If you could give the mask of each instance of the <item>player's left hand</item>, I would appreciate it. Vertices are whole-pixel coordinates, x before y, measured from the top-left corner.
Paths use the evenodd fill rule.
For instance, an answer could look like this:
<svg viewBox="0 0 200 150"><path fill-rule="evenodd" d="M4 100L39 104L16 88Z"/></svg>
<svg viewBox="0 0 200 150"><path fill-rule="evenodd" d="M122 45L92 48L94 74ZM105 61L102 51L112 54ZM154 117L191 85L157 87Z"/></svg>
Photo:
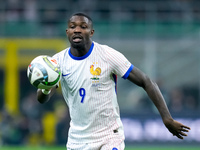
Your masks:
<svg viewBox="0 0 200 150"><path fill-rule="evenodd" d="M175 120L171 119L167 121L164 121L164 123L168 130L175 136L176 136L180 139L184 139L183 135L184 136L186 136L188 135L184 132L189 132L190 128L191 127L186 126L179 122Z"/></svg>

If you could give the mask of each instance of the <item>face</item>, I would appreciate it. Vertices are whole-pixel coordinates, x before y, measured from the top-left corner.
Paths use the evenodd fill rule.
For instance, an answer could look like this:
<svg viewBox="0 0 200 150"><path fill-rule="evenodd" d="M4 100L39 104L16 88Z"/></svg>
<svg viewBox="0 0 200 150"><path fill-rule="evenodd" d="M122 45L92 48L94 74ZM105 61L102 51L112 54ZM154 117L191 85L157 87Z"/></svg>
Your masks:
<svg viewBox="0 0 200 150"><path fill-rule="evenodd" d="M91 42L91 38L94 32L94 30L92 28L91 22L86 17L82 16L74 16L69 20L68 25L68 30L67 28L66 33L68 37L70 44L71 42L71 47L76 48L80 48L85 47L85 44L87 44Z"/></svg>

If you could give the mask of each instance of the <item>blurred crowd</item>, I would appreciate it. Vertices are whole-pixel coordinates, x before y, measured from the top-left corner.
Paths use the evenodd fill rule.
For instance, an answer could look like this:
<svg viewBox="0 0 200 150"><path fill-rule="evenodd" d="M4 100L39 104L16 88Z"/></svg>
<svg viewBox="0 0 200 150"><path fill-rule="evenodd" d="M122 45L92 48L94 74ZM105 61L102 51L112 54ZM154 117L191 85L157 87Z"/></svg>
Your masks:
<svg viewBox="0 0 200 150"><path fill-rule="evenodd" d="M36 90L28 93L21 101L20 106L20 113L15 115L11 115L3 108L0 112L0 145L22 145L20 144L27 145L65 145L67 140L68 131L70 119L67 107L64 101L55 96L54 97L55 100L53 100L46 104L40 104L36 99ZM50 135L45 135L44 131L47 126L44 122L44 115L50 112L56 118L51 120L54 125L54 129L48 133ZM55 136L53 139L48 140L48 137ZM48 127L52 124L49 122Z"/></svg>
<svg viewBox="0 0 200 150"><path fill-rule="evenodd" d="M41 36L64 36L63 27L65 27L67 19L71 14L77 11L82 11L88 13L97 23L102 22L128 22L132 21L136 23L162 23L166 24L170 22L195 23L199 23L200 16L199 1L197 0L169 0L160 2L159 0L146 0L142 1L136 0L127 0L122 2L122 0L114 0L110 1L104 0L84 0L84 2L81 0L60 0L59 2L52 0L48 0L48 2L43 1L39 0L9 0L5 1L1 0L0 3L0 18L1 26L0 30L1 36ZM13 28L18 28L21 32L11 29Z"/></svg>
<svg viewBox="0 0 200 150"><path fill-rule="evenodd" d="M58 91L52 98L48 103L41 104L37 101L36 94L37 89L30 84L26 75L26 70L20 71L20 86L19 84L20 92L20 96L18 106L18 113L13 114L9 113L5 106L4 93L4 82L3 71L0 71L0 114L0 147L3 145L36 145L34 146L41 145L65 145L67 140L70 119L69 115L68 108L60 93L60 88Z"/></svg>
<svg viewBox="0 0 200 150"><path fill-rule="evenodd" d="M39 0L11 0L3 1L1 0L0 13L0 22L12 21L10 22L19 21L46 21L50 20L55 23L59 21L64 19L62 15L66 15L68 13L72 13L76 11L82 11L86 12L91 15L95 14L97 19L124 19L126 18L131 19L131 17L139 17L143 19L145 12L151 12L155 11L160 12L158 17L165 13L165 12L169 14L172 12L176 12L176 15L180 14L185 11L187 11L194 14L199 13L200 9L197 5L199 1L197 0L168 0L160 2L159 0L142 0L144 1L136 0L113 0L109 1L105 0L94 0L96 1L90 0L60 0L58 3L53 0L48 0L48 2ZM177 15L173 17L178 17Z"/></svg>
<svg viewBox="0 0 200 150"><path fill-rule="evenodd" d="M176 87L169 90L170 89L164 89L158 82L158 85L164 97L170 111L173 115L179 115L187 117L190 116L194 116L200 112L200 108L199 103L200 103L199 98L199 89L198 87L184 86ZM144 109L149 109L149 112L155 112L155 108L154 106L151 102L146 95L144 97L139 100L139 103L137 107L141 110ZM154 107L150 107L150 106L152 106ZM193 115L190 114L195 114Z"/></svg>

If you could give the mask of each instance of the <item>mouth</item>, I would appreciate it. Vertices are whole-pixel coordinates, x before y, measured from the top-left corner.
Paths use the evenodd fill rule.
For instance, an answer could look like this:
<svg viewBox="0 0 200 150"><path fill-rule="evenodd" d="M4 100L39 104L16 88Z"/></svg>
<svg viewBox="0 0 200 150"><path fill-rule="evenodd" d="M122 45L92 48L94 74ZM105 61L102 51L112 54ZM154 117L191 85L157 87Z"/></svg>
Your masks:
<svg viewBox="0 0 200 150"><path fill-rule="evenodd" d="M77 43L81 42L83 38L81 37L83 36L77 35L75 37L74 35L72 39L73 41L73 42Z"/></svg>

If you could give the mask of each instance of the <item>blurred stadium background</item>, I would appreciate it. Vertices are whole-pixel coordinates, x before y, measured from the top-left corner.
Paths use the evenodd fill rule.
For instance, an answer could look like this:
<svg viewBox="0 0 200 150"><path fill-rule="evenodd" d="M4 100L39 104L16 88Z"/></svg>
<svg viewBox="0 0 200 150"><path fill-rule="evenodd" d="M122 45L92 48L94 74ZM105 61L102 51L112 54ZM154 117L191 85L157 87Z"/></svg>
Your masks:
<svg viewBox="0 0 200 150"><path fill-rule="evenodd" d="M127 146L143 146L147 145L165 147L162 145L183 146L195 146L199 149L200 141L200 46L200 0L86 0L0 0L0 150L5 146L59 146L64 147L66 142L69 123L68 109L61 95L61 90L47 103L43 105L39 104L36 100L36 89L31 86L26 76L26 69L32 59L37 56L42 54L51 55L69 46L65 33L68 17L75 12L86 12L93 18L95 31L93 40L103 44L107 44L123 53L133 64L142 70L158 83L165 98L168 106L174 118L181 121L192 128L185 140L181 141L172 136L163 125L160 117L153 105L148 99L144 91L127 81L119 78L118 85L118 97L122 119L124 126Z"/></svg>

